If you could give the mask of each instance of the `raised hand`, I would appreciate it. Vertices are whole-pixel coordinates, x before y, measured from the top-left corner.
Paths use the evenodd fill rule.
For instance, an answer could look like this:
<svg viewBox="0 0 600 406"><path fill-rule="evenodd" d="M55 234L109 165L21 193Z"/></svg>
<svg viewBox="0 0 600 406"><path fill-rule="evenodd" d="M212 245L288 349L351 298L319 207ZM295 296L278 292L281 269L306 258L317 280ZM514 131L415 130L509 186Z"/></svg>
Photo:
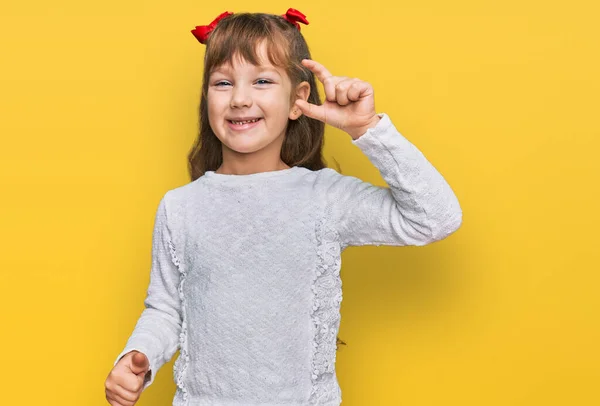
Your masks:
<svg viewBox="0 0 600 406"><path fill-rule="evenodd" d="M105 386L106 398L110 405L115 406L133 406L138 400L143 389L144 380L149 368L149 361L145 354L134 350L124 355L114 367L109 374L105 382Z"/></svg>
<svg viewBox="0 0 600 406"><path fill-rule="evenodd" d="M353 78L334 76L321 64L314 60L304 59L301 63L313 72L324 87L326 99L322 105L316 105L300 99L295 101L295 105L307 116L318 120L347 132L355 140L365 133L367 129L375 126L380 119L375 110L374 101L374 90L370 84L357 78Z"/></svg>

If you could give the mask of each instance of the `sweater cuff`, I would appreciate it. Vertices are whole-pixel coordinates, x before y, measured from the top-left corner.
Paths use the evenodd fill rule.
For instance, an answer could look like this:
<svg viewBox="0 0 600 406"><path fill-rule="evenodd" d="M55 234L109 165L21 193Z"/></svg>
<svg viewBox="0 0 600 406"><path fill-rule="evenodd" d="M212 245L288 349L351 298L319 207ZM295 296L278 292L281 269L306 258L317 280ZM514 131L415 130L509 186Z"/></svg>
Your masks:
<svg viewBox="0 0 600 406"><path fill-rule="evenodd" d="M363 138L367 138L376 137L380 134L386 132L392 124L391 120L386 113L379 113L376 115L380 117L379 121L374 127L370 128L362 135L358 138L352 141L352 143L358 146L361 146L361 143L366 142Z"/></svg>

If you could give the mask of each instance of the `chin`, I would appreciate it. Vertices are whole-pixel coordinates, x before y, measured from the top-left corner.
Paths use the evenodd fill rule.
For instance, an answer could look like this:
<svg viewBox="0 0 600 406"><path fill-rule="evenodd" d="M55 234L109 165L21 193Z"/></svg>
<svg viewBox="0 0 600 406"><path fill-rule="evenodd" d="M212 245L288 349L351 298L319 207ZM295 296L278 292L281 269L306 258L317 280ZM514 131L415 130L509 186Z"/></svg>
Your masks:
<svg viewBox="0 0 600 406"><path fill-rule="evenodd" d="M249 153L253 153L258 151L266 147L269 144L264 142L258 143L253 140L249 140L249 142L243 142L223 143L227 148L238 153L248 154Z"/></svg>
<svg viewBox="0 0 600 406"><path fill-rule="evenodd" d="M257 152L267 147L274 142L277 141L277 137L269 137L269 136L264 129L254 132L234 134L229 133L225 128L222 134L215 134L225 148L241 154L247 154Z"/></svg>

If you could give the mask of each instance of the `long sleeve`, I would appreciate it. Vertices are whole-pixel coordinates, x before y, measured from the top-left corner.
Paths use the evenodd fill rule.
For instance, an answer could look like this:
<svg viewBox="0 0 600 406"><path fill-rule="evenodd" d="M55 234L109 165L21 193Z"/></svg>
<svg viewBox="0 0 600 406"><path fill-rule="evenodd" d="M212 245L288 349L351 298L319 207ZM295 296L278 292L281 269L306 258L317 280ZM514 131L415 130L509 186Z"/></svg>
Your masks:
<svg viewBox="0 0 600 406"><path fill-rule="evenodd" d="M144 303L145 307L124 349L115 360L115 365L123 355L133 350L140 351L148 357L150 365L150 374L145 377L144 390L152 383L158 370L170 360L179 347L179 339L182 323L181 305L178 288L180 279L179 270L173 259L170 248L172 248L171 236L167 221L166 200L164 196L160 202L156 213L152 241L152 261L149 285Z"/></svg>
<svg viewBox="0 0 600 406"><path fill-rule="evenodd" d="M334 179L327 192L327 197L334 223L343 246L371 245L422 246L445 238L458 229L462 222L462 211L456 196L444 178L415 146L397 131L387 114L381 113L379 123L353 142L379 170L388 187L380 187L351 176L345 176L335 172Z"/></svg>

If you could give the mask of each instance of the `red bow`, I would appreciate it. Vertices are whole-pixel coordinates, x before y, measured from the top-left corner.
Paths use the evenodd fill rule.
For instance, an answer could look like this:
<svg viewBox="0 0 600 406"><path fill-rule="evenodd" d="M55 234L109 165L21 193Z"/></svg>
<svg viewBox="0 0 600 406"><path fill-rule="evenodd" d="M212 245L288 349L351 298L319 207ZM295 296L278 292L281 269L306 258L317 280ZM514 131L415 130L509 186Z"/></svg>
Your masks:
<svg viewBox="0 0 600 406"><path fill-rule="evenodd" d="M296 26L299 31L300 31L300 27L299 22L304 23L302 24L308 25L309 23L304 14L297 10L292 8L289 8L286 13L287 14L282 15L285 19Z"/></svg>
<svg viewBox="0 0 600 406"><path fill-rule="evenodd" d="M191 32L196 38L200 43L205 44L211 31L215 28L218 22L222 19L228 16L234 14L231 12L224 12L208 25L200 26L196 26L194 30L191 30ZM292 8L289 8L286 13L281 16L288 21L296 26L299 31L300 29L299 21L307 26L309 23L304 14L297 10Z"/></svg>
<svg viewBox="0 0 600 406"><path fill-rule="evenodd" d="M215 28L218 22L222 19L234 13L230 12L225 12L220 15L208 25L202 26L196 26L194 30L191 30L191 32L197 39L200 43L205 44L211 31Z"/></svg>

